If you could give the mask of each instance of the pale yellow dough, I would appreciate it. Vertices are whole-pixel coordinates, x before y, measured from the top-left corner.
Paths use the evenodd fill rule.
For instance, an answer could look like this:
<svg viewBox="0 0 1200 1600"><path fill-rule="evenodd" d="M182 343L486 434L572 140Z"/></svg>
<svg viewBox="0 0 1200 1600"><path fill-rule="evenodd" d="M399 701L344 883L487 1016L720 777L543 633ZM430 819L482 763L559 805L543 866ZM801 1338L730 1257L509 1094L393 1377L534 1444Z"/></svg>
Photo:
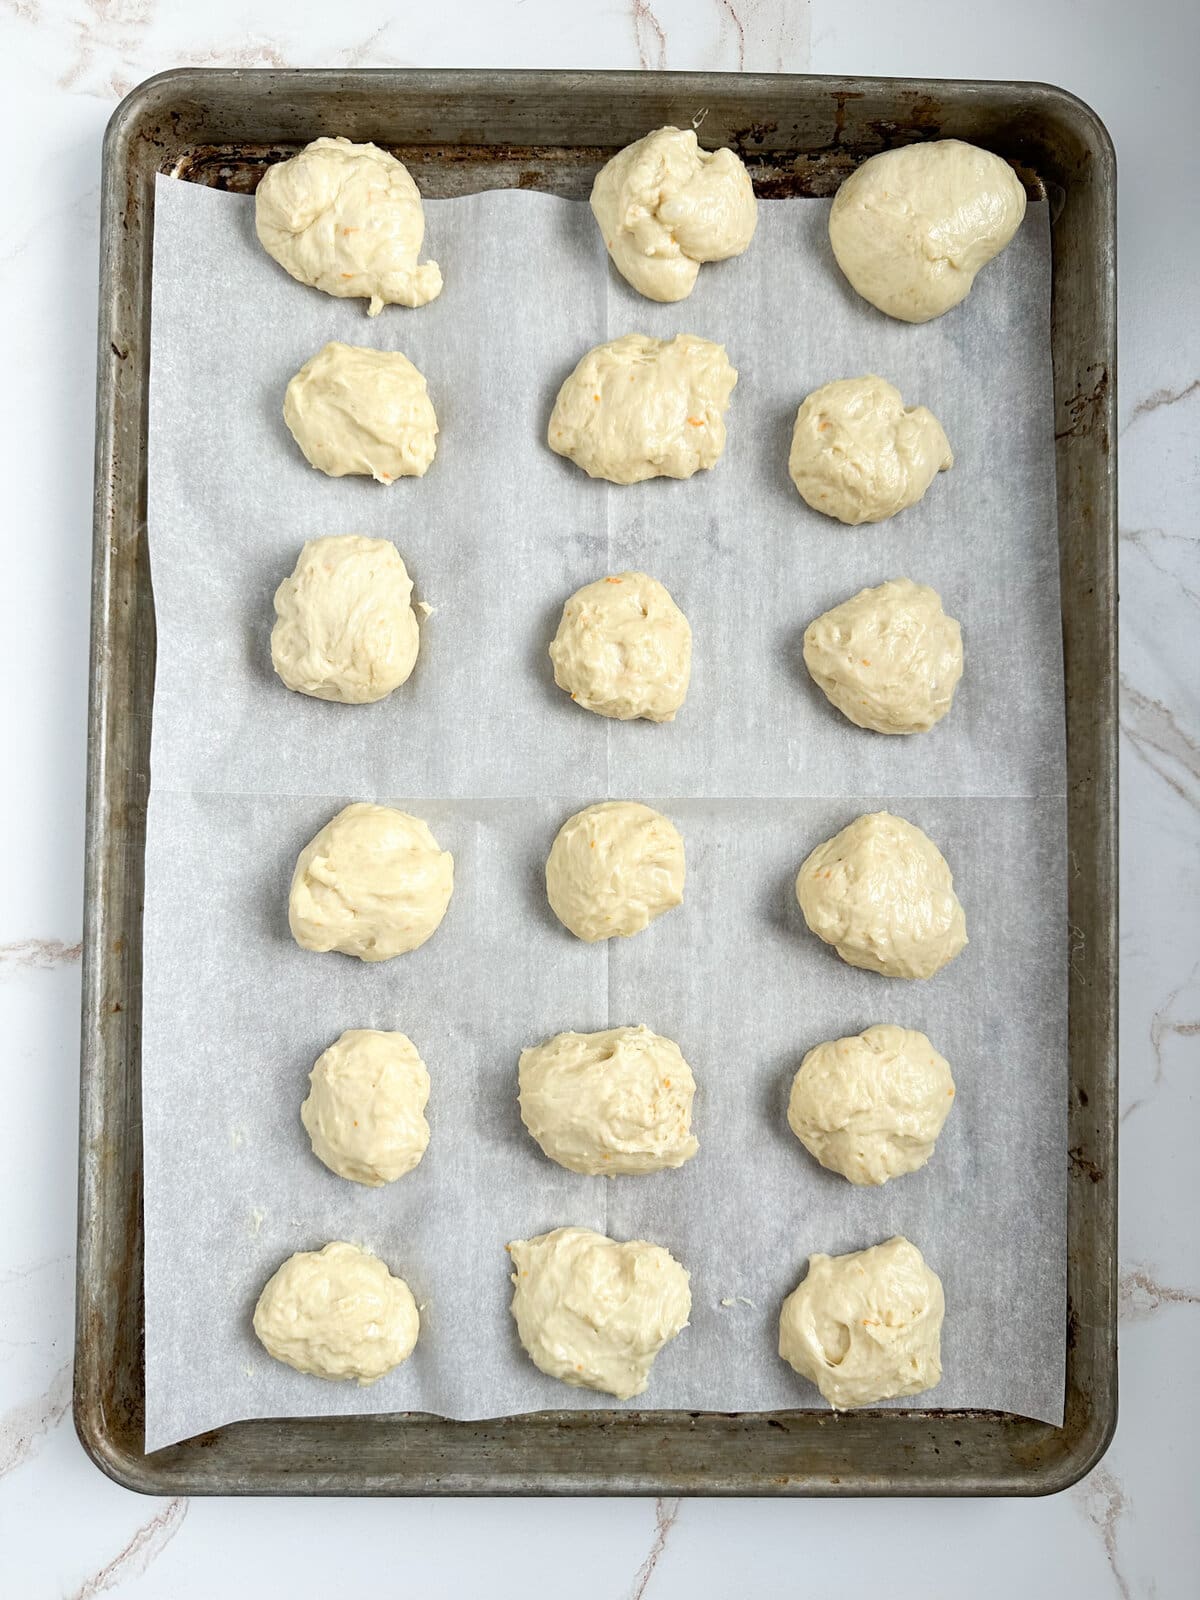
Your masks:
<svg viewBox="0 0 1200 1600"><path fill-rule="evenodd" d="M523 1122L544 1153L553 1161L574 1172L591 1175L641 1174L679 1167L697 1153L699 1146L689 1127L696 1081L677 1044L641 1025L585 1034L566 1032L521 1053L519 1065L519 1100Z"/></svg>
<svg viewBox="0 0 1200 1600"><path fill-rule="evenodd" d="M301 1120L310 1137L314 1154L335 1174L368 1187L379 1187L411 1172L419 1163L429 1143L429 1128L423 1113L430 1094L430 1074L411 1040L401 1032L356 1029L346 1031L318 1059L310 1075L310 1092L301 1107Z"/></svg>
<svg viewBox="0 0 1200 1600"><path fill-rule="evenodd" d="M839 266L857 293L886 314L909 323L922 323L945 313L967 297L978 271L1008 245L1023 220L1027 200L1023 186L1007 162L987 151L955 139L912 144L871 157L844 181L834 200L829 219L830 241Z"/></svg>
<svg viewBox="0 0 1200 1600"><path fill-rule="evenodd" d="M511 1307L522 1345L540 1371L569 1385L606 1392L623 1401L644 1392L654 1358L688 1323L691 1305L688 1273L664 1247L643 1241L618 1242L590 1230L565 1227L531 1239L514 1241L507 1247L512 1260L514 1292Z"/></svg>
<svg viewBox="0 0 1200 1600"><path fill-rule="evenodd" d="M556 836L546 864L547 895L554 914L577 937L587 942L634 935L682 901L685 877L685 858L682 838L668 818L639 802L609 801L595 804L567 819Z"/></svg>
<svg viewBox="0 0 1200 1600"><path fill-rule="evenodd" d="M291 378L286 391L283 412L286 424L309 463L328 476L367 475L386 485L404 476L423 476L435 457L438 426L423 374L401 353L348 345L336 341L328 343Z"/></svg>
<svg viewBox="0 0 1200 1600"><path fill-rule="evenodd" d="M549 647L556 683L582 708L620 721L641 718L659 723L672 721L686 698L691 668L692 634L686 618L663 585L643 572L628 571L594 581L575 592L565 604L555 639Z"/></svg>
<svg viewBox="0 0 1200 1600"><path fill-rule="evenodd" d="M783 1304L780 1317L779 1354L799 1374L814 1383L830 1406L841 1411L920 1393L936 1386L941 1379L940 1334L945 1311L941 1280L925 1263L920 1251L905 1238L898 1236L869 1249L836 1257L812 1254L806 1276Z"/></svg>
<svg viewBox="0 0 1200 1600"><path fill-rule="evenodd" d="M757 223L757 206L750 177L743 163L731 149L702 150L694 130L667 126L658 129L620 151L598 172L589 202L617 271L641 294L657 302L677 302L692 293L701 263L728 259L746 251Z"/></svg>
<svg viewBox="0 0 1200 1600"><path fill-rule="evenodd" d="M685 479L716 464L726 443L724 414L738 377L722 346L686 333L667 341L640 334L631 334L589 350L561 387L549 422L548 441L552 450L571 459L590 476L625 486L658 476Z"/></svg>

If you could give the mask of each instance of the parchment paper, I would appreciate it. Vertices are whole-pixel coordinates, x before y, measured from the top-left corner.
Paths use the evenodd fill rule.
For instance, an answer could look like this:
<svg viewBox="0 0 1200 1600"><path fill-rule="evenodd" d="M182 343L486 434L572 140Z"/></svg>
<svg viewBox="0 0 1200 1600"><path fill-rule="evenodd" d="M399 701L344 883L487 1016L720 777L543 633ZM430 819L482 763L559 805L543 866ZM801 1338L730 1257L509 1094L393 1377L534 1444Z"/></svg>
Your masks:
<svg viewBox="0 0 1200 1600"><path fill-rule="evenodd" d="M158 639L146 884L143 1036L147 1448L245 1417L418 1409L461 1418L619 1403L544 1378L520 1352L509 1313L507 1240L569 1223L663 1242L692 1272L692 1325L658 1357L643 1407L758 1411L823 1404L776 1356L777 1311L815 1249L836 1253L907 1233L945 1282L944 1380L921 1405L999 1408L1060 1422L1064 1363L1066 1004L1064 751L1051 407L1048 216L1040 204L961 310L919 329L888 320L854 297L831 262L823 201L766 201L747 257L703 272L691 300L673 308L641 300L611 270L586 205L515 191L427 204L428 252L445 271L444 295L417 313L334 301L291 281L256 245L251 200L160 178L156 198L148 520ZM724 458L711 474L620 489L592 482L543 444L556 387L588 346L632 329L722 340L739 372ZM515 1098L518 1051L558 1031L642 1022L677 1039L696 1074L699 1156L680 1172L607 1182L551 1165L523 1131ZM376 707L331 706L287 692L270 671L271 596L306 538L345 531L393 538L432 612L410 683ZM923 826L951 862L972 940L965 954L928 984L891 981L848 968L804 929L791 886L804 854L859 813L884 806ZM355 798L417 810L456 859L456 891L443 927L422 950L380 966L299 951L288 935L285 900L296 852L335 811ZM959 1096L929 1167L877 1190L859 1190L816 1166L785 1126L786 1093L807 1048L885 1019L924 1029L953 1064ZM890 740L851 728L807 679L799 648L806 622L863 585L902 575L934 584L965 629L967 668L952 715L928 735ZM807 510L785 474L791 425L800 398L828 378L877 370L942 419L957 457L920 506L879 527L848 530ZM270 1361L251 1334L260 1286L288 1254L343 1237L369 1245L409 1282L424 1310L413 1358L372 1388L322 1384ZM662 578L692 621L696 657L688 702L674 725L618 724L582 713L554 685L546 649L564 599L583 582L630 565ZM312 472L287 434L279 409L289 376L329 338L402 350L426 373L442 431L430 473L389 487ZM416 1172L377 1192L338 1180L313 1158L297 1114L313 1060L345 1027L402 1028L429 1064L431 1146ZM541 870L556 829L570 812L606 795L642 799L670 813L687 841L685 904L634 939L585 947L548 913Z"/></svg>

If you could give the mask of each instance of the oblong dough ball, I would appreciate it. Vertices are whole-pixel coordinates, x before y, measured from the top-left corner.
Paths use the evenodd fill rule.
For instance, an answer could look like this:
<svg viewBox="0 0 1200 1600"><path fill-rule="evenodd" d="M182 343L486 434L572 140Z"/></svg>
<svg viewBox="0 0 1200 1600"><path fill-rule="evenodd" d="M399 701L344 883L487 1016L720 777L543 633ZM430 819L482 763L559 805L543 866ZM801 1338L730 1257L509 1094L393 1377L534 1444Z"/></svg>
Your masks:
<svg viewBox="0 0 1200 1600"><path fill-rule="evenodd" d="M882 521L919 502L937 475L953 466L953 455L941 424L925 406L905 407L899 389L876 375L831 381L809 395L801 404L795 422L789 460L789 473L800 495L811 508L851 526Z"/></svg>
<svg viewBox="0 0 1200 1600"><path fill-rule="evenodd" d="M640 1174L678 1167L696 1154L699 1145L690 1128L695 1079L677 1044L642 1025L585 1034L566 1032L521 1053L519 1065L519 1099L522 1121L548 1158L569 1170L590 1175Z"/></svg>
<svg viewBox="0 0 1200 1600"><path fill-rule="evenodd" d="M854 1184L876 1186L925 1166L953 1103L955 1088L949 1065L922 1032L880 1023L855 1036L824 1042L807 1053L792 1083L787 1116L793 1133L822 1166L840 1174Z"/></svg>
<svg viewBox="0 0 1200 1600"><path fill-rule="evenodd" d="M427 304L442 291L442 276L436 263L418 264L425 228L421 196L405 165L372 143L355 144L344 138L321 137L292 158L267 168L256 193L256 230L263 247L294 278L335 297L369 299L368 315L375 316L387 302L413 307Z"/></svg>
<svg viewBox="0 0 1200 1600"><path fill-rule="evenodd" d="M640 334L630 334L589 351L562 385L550 419L548 441L552 450L575 461L589 476L627 485L658 476L685 479L716 464L726 439L724 414L738 377L721 345L686 333L667 341Z"/></svg>
<svg viewBox="0 0 1200 1600"><path fill-rule="evenodd" d="M389 540L347 535L309 540L303 547L291 575L281 583L273 598L277 617L270 639L274 670L289 689L326 700L349 704L370 703L384 698L409 678L419 652L419 628L411 603L413 585L399 552Z"/></svg>
<svg viewBox="0 0 1200 1600"><path fill-rule="evenodd" d="M289 896L289 925L298 945L317 952L339 951L367 962L382 961L418 948L438 929L453 891L453 856L440 848L425 821L394 808L358 802L344 808L316 834L297 859Z"/></svg>
<svg viewBox="0 0 1200 1600"><path fill-rule="evenodd" d="M610 801L591 805L566 820L555 839L546 864L547 895L554 914L576 937L588 942L633 935L682 901L685 877L685 858L682 838L667 817L640 802Z"/></svg>
<svg viewBox="0 0 1200 1600"><path fill-rule="evenodd" d="M539 1370L570 1385L605 1392L623 1400L644 1392L654 1358L688 1323L691 1306L689 1275L664 1247L641 1240L618 1242L586 1229L564 1227L531 1239L514 1241L507 1246L514 1267L511 1309L522 1345Z"/></svg>
<svg viewBox="0 0 1200 1600"><path fill-rule="evenodd" d="M690 678L692 638L689 622L664 586L643 572L627 571L584 585L566 602L554 641L549 646L556 684L584 709L618 720L645 719L659 723L672 721L685 700Z"/></svg>
<svg viewBox="0 0 1200 1600"><path fill-rule="evenodd" d="M902 578L864 590L815 619L804 632L803 655L808 672L832 704L858 727L886 734L911 734L932 728L950 710L963 668L962 636L958 622L944 613L940 595L933 589Z"/></svg>
<svg viewBox="0 0 1200 1600"><path fill-rule="evenodd" d="M920 828L885 811L863 815L817 848L803 862L796 880L796 895L808 927L850 965L893 977L930 978L963 950L967 942L964 913L954 891L952 874L940 851Z"/></svg>
<svg viewBox="0 0 1200 1600"><path fill-rule="evenodd" d="M271 1356L303 1373L329 1380L355 1380L362 1386L370 1385L409 1357L419 1337L419 1314L407 1283L392 1275L383 1261L353 1244L337 1240L319 1251L295 1253L274 1273L261 1292L253 1316L254 1332Z"/></svg>
<svg viewBox="0 0 1200 1600"><path fill-rule="evenodd" d="M345 1031L318 1059L310 1075L310 1089L300 1113L315 1155L335 1174L368 1187L379 1187L408 1173L418 1165L429 1143L429 1127L423 1113L430 1094L430 1074L412 1041L402 1032L357 1029Z"/></svg>
<svg viewBox="0 0 1200 1600"><path fill-rule="evenodd" d="M694 130L665 125L625 148L607 162L594 181L589 202L617 271L641 294L657 302L675 302L686 298L693 290L701 263L726 259L741 254L751 242L757 219L757 206L750 175L732 149L702 150Z"/></svg>
<svg viewBox="0 0 1200 1600"><path fill-rule="evenodd" d="M977 272L1007 246L1023 220L1026 204L1025 190L1009 164L988 151L955 139L908 145L871 157L843 182L834 200L829 219L829 238L839 266L857 293L886 314L909 323L922 323L945 313L967 297Z"/></svg>
<svg viewBox="0 0 1200 1600"><path fill-rule="evenodd" d="M435 457L438 426L424 376L403 354L332 342L328 343L297 372L287 386L283 411L285 422L310 465L330 476L367 475L386 485L403 476L423 476Z"/></svg>

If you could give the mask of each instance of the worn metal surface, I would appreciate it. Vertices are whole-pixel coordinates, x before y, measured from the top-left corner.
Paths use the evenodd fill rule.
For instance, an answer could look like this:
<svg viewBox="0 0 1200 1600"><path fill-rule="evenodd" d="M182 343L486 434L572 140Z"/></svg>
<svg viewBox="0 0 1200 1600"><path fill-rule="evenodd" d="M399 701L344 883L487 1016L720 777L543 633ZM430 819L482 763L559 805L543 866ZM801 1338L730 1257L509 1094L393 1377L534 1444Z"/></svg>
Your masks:
<svg viewBox="0 0 1200 1600"><path fill-rule="evenodd" d="M183 70L150 80L123 102L109 126L104 153L85 924L75 1422L84 1445L100 1467L128 1487L154 1493L468 1493L941 1494L1050 1492L1074 1481L1102 1454L1115 1424L1116 960L1115 181L1112 145L1092 111L1063 91L1042 85L691 74ZM141 909L154 655L154 612L145 536L145 477L153 179L160 170L236 191L252 191L265 165L323 133L375 140L399 153L430 197L515 185L583 197L600 162L650 127L703 113L706 143L731 143L751 165L759 194L828 195L861 158L896 143L945 135L967 138L1005 154L1052 206L1056 451L1068 732L1070 1023L1067 1399L1062 1429L998 1413L552 1413L471 1424L413 1415L247 1422L145 1456L143 1443L140 1055Z"/></svg>

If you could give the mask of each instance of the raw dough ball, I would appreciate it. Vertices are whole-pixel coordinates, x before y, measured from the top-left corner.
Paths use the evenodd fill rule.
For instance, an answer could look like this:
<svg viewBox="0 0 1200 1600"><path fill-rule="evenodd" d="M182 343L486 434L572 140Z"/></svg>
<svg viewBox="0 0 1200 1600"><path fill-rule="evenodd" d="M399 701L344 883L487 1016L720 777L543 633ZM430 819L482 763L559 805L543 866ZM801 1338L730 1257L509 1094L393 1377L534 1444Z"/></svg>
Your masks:
<svg viewBox="0 0 1200 1600"><path fill-rule="evenodd" d="M667 341L639 334L630 334L589 351L562 385L550 419L548 441L552 450L571 459L590 476L625 485L660 476L685 479L717 462L725 445L724 414L738 377L722 346L686 333Z"/></svg>
<svg viewBox="0 0 1200 1600"><path fill-rule="evenodd" d="M639 292L655 302L677 302L691 294L702 262L722 260L741 254L749 245L756 226L757 206L749 173L734 152L726 147L712 152L700 149L694 130L664 126L617 153L598 173L591 194L591 206L617 271Z"/></svg>
<svg viewBox="0 0 1200 1600"><path fill-rule="evenodd" d="M815 850L805 860L796 879L796 894L808 927L850 965L893 977L929 978L960 953L967 943L964 912L955 894L950 869L936 846L918 827L885 811L861 816Z"/></svg>
<svg viewBox="0 0 1200 1600"><path fill-rule="evenodd" d="M256 228L261 245L293 278L339 298L369 298L369 315L376 316L386 302L418 307L434 299L444 286L436 263L418 264L425 228L420 194L404 164L372 143L354 144L346 139L322 137L291 159L269 167L256 193Z"/></svg>
<svg viewBox="0 0 1200 1600"><path fill-rule="evenodd" d="M1026 204L1024 188L1007 162L985 150L955 139L904 146L872 157L846 179L835 197L829 219L830 241L839 266L857 293L890 317L920 324L945 313L967 297L977 272L1008 245L1023 220Z"/></svg>
<svg viewBox="0 0 1200 1600"><path fill-rule="evenodd" d="M294 1253L271 1277L258 1299L253 1319L254 1332L271 1356L303 1373L330 1380L355 1379L362 1387L371 1384L410 1356L419 1335L419 1313L407 1283L391 1274L383 1261L351 1243L333 1241L318 1252Z"/></svg>
<svg viewBox="0 0 1200 1600"><path fill-rule="evenodd" d="M435 457L438 426L423 374L401 353L347 345L336 341L328 343L298 371L288 384L283 411L285 422L309 463L329 476L368 475L386 485L403 476L423 476Z"/></svg>
<svg viewBox="0 0 1200 1600"><path fill-rule="evenodd" d="M568 818L556 836L546 864L546 881L549 903L557 918L577 937L587 942L635 934L682 901L685 875L684 843L674 825L663 815L637 802L610 801L595 804Z"/></svg>
<svg viewBox="0 0 1200 1600"><path fill-rule="evenodd" d="M453 857L439 847L425 821L401 811L367 802L348 805L324 826L298 855L289 897L289 922L294 939L305 949L321 952L339 951L369 962L382 961L417 948L434 934L446 911L453 888Z"/></svg>
<svg viewBox="0 0 1200 1600"><path fill-rule="evenodd" d="M400 555L391 541L347 535L307 541L290 576L279 586L273 599L277 616L270 640L274 669L289 689L327 700L355 704L379 701L409 678L420 648L417 620L410 603L413 586Z"/></svg>
<svg viewBox="0 0 1200 1600"><path fill-rule="evenodd" d="M943 613L941 598L934 589L901 578L864 590L819 617L805 630L803 652L807 670L832 704L857 726L886 734L909 734L929 729L949 711L964 666L959 622Z"/></svg>
<svg viewBox="0 0 1200 1600"><path fill-rule="evenodd" d="M429 1128L423 1113L430 1094L429 1072L411 1040L404 1033L358 1029L347 1031L319 1057L310 1075L310 1092L301 1107L301 1120L311 1139L314 1154L335 1174L368 1187L381 1187L416 1168L429 1143Z"/></svg>
<svg viewBox="0 0 1200 1600"><path fill-rule="evenodd" d="M577 590L565 604L558 630L548 650L554 664L555 682L585 709L622 721L641 717L659 723L672 721L685 700L690 677L692 636L688 621L663 585L643 572L628 571L595 581Z"/></svg>
<svg viewBox="0 0 1200 1600"><path fill-rule="evenodd" d="M644 1392L655 1355L687 1325L691 1307L688 1272L663 1247L640 1240L621 1243L589 1230L565 1227L531 1239L514 1241L507 1247L514 1265L512 1311L523 1347L539 1370L570 1385L606 1392L624 1400Z"/></svg>
<svg viewBox="0 0 1200 1600"><path fill-rule="evenodd" d="M925 406L905 408L900 391L880 377L869 375L832 381L810 394L798 409L789 458L789 473L800 495L812 509L850 525L880 522L919 502L937 475L953 466L953 455L941 425Z"/></svg>
<svg viewBox="0 0 1200 1600"><path fill-rule="evenodd" d="M639 1174L678 1167L695 1155L699 1147L689 1128L696 1081L675 1042L638 1025L585 1034L566 1032L521 1053L519 1068L520 1104L523 1122L546 1155L565 1169L589 1175Z"/></svg>
<svg viewBox="0 0 1200 1600"><path fill-rule="evenodd" d="M910 1396L935 1387L941 1379L940 1335L944 1314L944 1294L939 1277L926 1265L919 1250L906 1239L898 1236L869 1249L840 1256L811 1255L806 1276L783 1304L780 1317L779 1354L796 1372L812 1381L835 1410L847 1410L895 1397Z"/></svg>
<svg viewBox="0 0 1200 1600"><path fill-rule="evenodd" d="M807 1053L793 1082L788 1107L788 1122L793 1132L820 1164L859 1185L881 1185L896 1176L918 1170L928 1161L953 1101L955 1091L950 1067L923 1033L888 1024L872 1026L860 1035L822 1043Z"/></svg>

